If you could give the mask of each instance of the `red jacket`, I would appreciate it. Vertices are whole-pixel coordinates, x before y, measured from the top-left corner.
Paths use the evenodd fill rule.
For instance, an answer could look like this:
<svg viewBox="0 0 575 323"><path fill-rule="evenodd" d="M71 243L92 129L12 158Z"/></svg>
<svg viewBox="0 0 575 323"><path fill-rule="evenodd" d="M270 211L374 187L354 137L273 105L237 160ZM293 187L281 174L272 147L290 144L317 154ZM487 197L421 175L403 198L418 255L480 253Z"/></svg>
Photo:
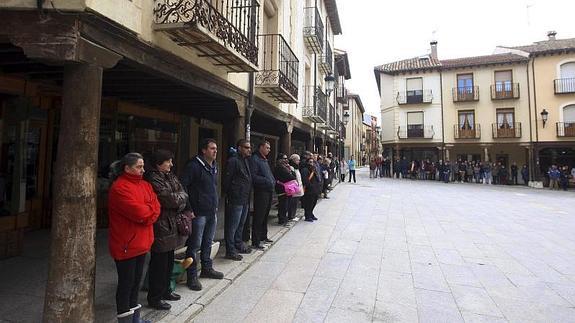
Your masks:
<svg viewBox="0 0 575 323"><path fill-rule="evenodd" d="M154 191L151 185L140 176L124 173L111 186L108 197L109 231L109 247L111 255L115 260L122 260L132 258L146 253L149 251L154 240L153 224L160 215L160 204Z"/></svg>

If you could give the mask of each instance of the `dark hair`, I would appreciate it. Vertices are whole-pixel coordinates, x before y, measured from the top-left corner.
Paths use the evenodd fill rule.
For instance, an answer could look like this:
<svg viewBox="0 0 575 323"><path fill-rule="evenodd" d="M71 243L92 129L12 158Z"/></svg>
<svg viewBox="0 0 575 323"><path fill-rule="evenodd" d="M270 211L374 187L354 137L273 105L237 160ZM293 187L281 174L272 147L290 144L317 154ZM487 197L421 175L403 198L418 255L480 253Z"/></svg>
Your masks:
<svg viewBox="0 0 575 323"><path fill-rule="evenodd" d="M125 166L129 166L130 167L136 165L139 159L143 159L143 157L140 153L132 152L125 155L121 159L114 162L110 165L110 172L109 176L112 182L116 180L119 176L123 174Z"/></svg>
<svg viewBox="0 0 575 323"><path fill-rule="evenodd" d="M212 143L217 145L217 143L215 139L211 138L206 138L202 140L200 144L200 151L207 149L209 145L210 144Z"/></svg>
<svg viewBox="0 0 575 323"><path fill-rule="evenodd" d="M278 153L277 160L287 159L285 160L289 159L288 158L286 154L280 153L279 155Z"/></svg>
<svg viewBox="0 0 575 323"><path fill-rule="evenodd" d="M174 158L174 154L171 151L162 149L158 149L158 150L151 154L150 158L149 159L150 162L153 167L158 166L167 161Z"/></svg>
<svg viewBox="0 0 575 323"><path fill-rule="evenodd" d="M267 145L266 144L271 146L270 142L266 140L264 140L260 142L258 146L258 149L262 147L263 146Z"/></svg>
<svg viewBox="0 0 575 323"><path fill-rule="evenodd" d="M249 143L249 141L245 139L241 139L237 141L236 146L236 147L240 147L245 145L245 144Z"/></svg>

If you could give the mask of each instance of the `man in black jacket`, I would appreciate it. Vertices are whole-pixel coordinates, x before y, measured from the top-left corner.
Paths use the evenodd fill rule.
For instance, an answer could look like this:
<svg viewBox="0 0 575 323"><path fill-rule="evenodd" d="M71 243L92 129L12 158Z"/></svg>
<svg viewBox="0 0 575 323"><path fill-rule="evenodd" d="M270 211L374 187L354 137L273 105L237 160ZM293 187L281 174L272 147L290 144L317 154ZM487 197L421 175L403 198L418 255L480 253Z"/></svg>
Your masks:
<svg viewBox="0 0 575 323"><path fill-rule="evenodd" d="M181 182L189 196L190 207L196 216L192 222L192 232L187 241L187 257L192 257L194 261L191 266L187 269L187 285L190 289L198 291L203 288L197 277L197 252L201 249L201 260L202 268L200 277L219 279L224 277L223 273L214 270L212 266L211 253L211 249L217 225L218 194L217 191L217 170L215 161L217 153L217 147L215 139L204 139L200 146L201 150L201 154L192 159L186 166Z"/></svg>
<svg viewBox="0 0 575 323"><path fill-rule="evenodd" d="M264 249L260 242L274 242L267 237L267 220L271 207L272 198L275 185L275 179L267 159L271 146L269 142L264 141L258 145L258 151L251 156L250 161L250 168L254 189L254 213L252 221L252 247L259 249Z"/></svg>
<svg viewBox="0 0 575 323"><path fill-rule="evenodd" d="M249 209L249 202L252 183L251 174L248 163L248 160L251 154L251 145L247 140L242 139L237 142L237 155L230 158L227 163L223 182L224 190L226 194L226 212L224 232L226 247L226 258L238 261L242 260L242 256L238 253L250 253L251 249L243 244L242 237L242 233Z"/></svg>

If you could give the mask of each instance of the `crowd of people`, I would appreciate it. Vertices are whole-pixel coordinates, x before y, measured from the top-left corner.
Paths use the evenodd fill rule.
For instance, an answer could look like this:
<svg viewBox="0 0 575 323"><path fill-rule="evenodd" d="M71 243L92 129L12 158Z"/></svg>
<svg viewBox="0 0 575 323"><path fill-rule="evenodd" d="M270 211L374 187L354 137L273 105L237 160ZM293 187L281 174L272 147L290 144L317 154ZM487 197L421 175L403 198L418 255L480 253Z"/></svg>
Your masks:
<svg viewBox="0 0 575 323"><path fill-rule="evenodd" d="M160 310L168 310L172 307L167 301L178 301L182 297L176 293L172 279L175 260L175 249L186 245L186 257L182 264L186 271L188 288L198 292L203 288L198 278L223 279L225 274L214 269L211 253L217 225L217 216L220 199L218 186L217 145L214 139L206 139L200 145L200 153L188 162L180 179L172 171L174 154L165 150L158 150L146 158L138 153L130 153L111 165L108 211L109 217L109 245L110 253L116 264L118 279L116 294L117 317L119 322L148 322L140 317L141 306L138 302L138 293L145 266L146 254L150 253L147 300L150 307ZM251 142L241 139L237 144L227 161L222 179L222 190L225 201L224 234L227 259L239 261L254 249L264 249L266 243L272 243L268 235L268 218L275 193L278 203L278 223L283 226L294 220L300 203L304 210L304 221L311 222L318 220L313 211L319 198L327 198L332 182L339 170L339 161L330 154L323 156L306 151L300 156L296 154L279 154L273 168L268 160L271 149L270 143L266 141L260 142L253 153ZM250 201L253 193L253 214L250 221Z"/></svg>

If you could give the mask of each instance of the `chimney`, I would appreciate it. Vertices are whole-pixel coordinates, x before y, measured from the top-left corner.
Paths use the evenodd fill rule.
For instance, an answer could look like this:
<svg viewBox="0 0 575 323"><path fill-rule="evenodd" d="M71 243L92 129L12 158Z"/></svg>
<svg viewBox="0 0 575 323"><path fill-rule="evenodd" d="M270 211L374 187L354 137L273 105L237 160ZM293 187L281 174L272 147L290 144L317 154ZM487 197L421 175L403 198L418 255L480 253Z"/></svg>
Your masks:
<svg viewBox="0 0 575 323"><path fill-rule="evenodd" d="M436 42L435 40L430 42L431 50L431 55L430 53L431 58L436 59L438 59L437 48L437 40Z"/></svg>
<svg viewBox="0 0 575 323"><path fill-rule="evenodd" d="M547 33L548 39L549 40L556 40L556 38L557 32L555 31L550 31Z"/></svg>

